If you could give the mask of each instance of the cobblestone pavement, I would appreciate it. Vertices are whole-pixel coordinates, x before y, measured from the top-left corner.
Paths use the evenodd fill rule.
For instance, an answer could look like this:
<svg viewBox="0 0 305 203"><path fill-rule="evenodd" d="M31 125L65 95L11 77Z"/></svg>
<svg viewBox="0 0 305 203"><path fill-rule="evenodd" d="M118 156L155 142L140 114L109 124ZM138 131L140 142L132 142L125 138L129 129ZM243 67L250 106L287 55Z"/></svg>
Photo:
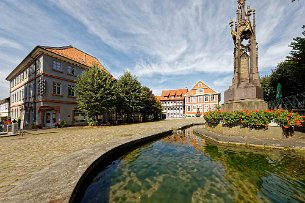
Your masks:
<svg viewBox="0 0 305 203"><path fill-rule="evenodd" d="M203 123L203 118L195 118L191 119L168 120L164 121L135 124L116 126L90 127L74 127L59 129L50 129L34 131L30 131L23 136L4 137L0 139L0 202L67 202L72 191L83 172L87 169L90 164L102 154L116 146L127 142L154 134L170 130L193 123Z"/></svg>

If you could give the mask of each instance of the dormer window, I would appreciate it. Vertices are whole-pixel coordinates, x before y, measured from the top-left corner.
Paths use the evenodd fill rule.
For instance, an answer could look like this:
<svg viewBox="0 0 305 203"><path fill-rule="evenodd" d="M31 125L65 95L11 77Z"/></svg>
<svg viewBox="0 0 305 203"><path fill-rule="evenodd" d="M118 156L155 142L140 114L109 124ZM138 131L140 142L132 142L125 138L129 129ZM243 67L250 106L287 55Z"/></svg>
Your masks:
<svg viewBox="0 0 305 203"><path fill-rule="evenodd" d="M62 66L61 62L55 61L53 61L53 70L57 71L62 72Z"/></svg>
<svg viewBox="0 0 305 203"><path fill-rule="evenodd" d="M73 75L74 76L75 75L75 71L74 67L68 66L67 69L67 74L69 75Z"/></svg>

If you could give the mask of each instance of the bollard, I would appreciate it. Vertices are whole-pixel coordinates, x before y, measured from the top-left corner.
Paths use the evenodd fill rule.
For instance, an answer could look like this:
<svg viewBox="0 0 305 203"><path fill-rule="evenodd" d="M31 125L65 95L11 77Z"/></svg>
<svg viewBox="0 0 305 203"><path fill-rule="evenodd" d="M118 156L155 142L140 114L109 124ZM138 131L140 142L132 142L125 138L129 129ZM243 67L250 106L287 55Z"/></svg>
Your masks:
<svg viewBox="0 0 305 203"><path fill-rule="evenodd" d="M11 124L7 124L6 129L8 134L10 132Z"/></svg>
<svg viewBox="0 0 305 203"><path fill-rule="evenodd" d="M18 127L18 123L12 123L12 135L16 135L17 133Z"/></svg>

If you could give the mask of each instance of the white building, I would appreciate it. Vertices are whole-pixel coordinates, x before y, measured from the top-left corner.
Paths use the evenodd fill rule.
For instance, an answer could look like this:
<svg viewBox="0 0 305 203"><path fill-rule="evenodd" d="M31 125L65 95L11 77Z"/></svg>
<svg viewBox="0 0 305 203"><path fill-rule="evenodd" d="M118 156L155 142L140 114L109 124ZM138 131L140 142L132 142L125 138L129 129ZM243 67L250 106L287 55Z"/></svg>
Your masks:
<svg viewBox="0 0 305 203"><path fill-rule="evenodd" d="M0 121L6 120L9 115L10 99L11 98L5 98L7 99L0 100Z"/></svg>

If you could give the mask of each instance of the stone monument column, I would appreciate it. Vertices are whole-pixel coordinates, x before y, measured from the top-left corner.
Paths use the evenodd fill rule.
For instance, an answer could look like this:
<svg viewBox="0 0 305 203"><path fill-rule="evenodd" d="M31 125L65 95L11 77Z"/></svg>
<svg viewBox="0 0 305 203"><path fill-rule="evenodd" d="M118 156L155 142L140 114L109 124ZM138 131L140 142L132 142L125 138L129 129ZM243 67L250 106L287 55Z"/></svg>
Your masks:
<svg viewBox="0 0 305 203"><path fill-rule="evenodd" d="M249 7L246 8L246 0L237 0L237 4L238 4L236 13L237 17L235 22L231 20L230 24L232 37L234 44L234 73L232 81L232 85L225 91L224 96L224 102L223 109L230 111L248 109L246 110L263 109L267 109L267 103L263 99L263 91L261 87L259 76L258 65L258 48L256 40L256 32L255 11ZM250 18L251 14L253 16L252 23Z"/></svg>

